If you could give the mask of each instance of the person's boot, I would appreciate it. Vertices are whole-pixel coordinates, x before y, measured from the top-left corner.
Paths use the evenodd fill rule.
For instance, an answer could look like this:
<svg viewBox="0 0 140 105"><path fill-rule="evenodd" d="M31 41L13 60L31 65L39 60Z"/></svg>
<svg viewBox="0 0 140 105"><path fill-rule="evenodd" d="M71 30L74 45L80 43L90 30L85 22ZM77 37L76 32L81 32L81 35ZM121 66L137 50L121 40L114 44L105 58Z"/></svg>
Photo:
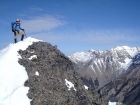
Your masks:
<svg viewBox="0 0 140 105"><path fill-rule="evenodd" d="M22 42L24 38L24 35L22 35L21 40Z"/></svg>
<svg viewBox="0 0 140 105"><path fill-rule="evenodd" d="M13 39L15 40L15 43L17 43L17 39Z"/></svg>

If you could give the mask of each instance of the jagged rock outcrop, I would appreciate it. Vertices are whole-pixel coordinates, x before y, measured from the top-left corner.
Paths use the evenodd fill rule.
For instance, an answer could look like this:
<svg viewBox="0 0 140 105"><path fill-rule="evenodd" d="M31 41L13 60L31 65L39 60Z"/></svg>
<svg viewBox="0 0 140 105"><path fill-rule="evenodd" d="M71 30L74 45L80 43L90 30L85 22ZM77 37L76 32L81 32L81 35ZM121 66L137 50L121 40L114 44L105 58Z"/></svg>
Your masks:
<svg viewBox="0 0 140 105"><path fill-rule="evenodd" d="M140 53L138 54L133 58L133 62L131 66L128 68L127 72L119 76L119 77L114 80L113 80L106 85L102 88L100 89L100 93L103 95L106 100L110 100L114 102L121 102L125 104L126 105L140 105Z"/></svg>
<svg viewBox="0 0 140 105"><path fill-rule="evenodd" d="M17 62L25 67L28 74L29 78L25 83L26 84L24 85L29 87L29 91L28 96L31 100L31 105L107 105L107 103L103 100L101 96L94 91L94 90L89 88L87 91L82 83L81 77L74 70L72 64L68 57L67 57L57 49L57 47L50 44L46 42L34 42L33 44L28 47L25 51L19 50L21 51L18 51L22 58ZM74 84L75 85L70 87L70 84ZM69 82L71 83L66 83Z"/></svg>

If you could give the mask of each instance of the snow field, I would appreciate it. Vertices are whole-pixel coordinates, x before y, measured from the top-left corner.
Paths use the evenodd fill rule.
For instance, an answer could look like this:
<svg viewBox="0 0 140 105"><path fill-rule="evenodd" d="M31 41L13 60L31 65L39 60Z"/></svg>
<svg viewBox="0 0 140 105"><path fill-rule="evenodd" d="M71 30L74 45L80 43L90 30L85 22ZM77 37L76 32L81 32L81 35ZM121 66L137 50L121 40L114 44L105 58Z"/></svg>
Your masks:
<svg viewBox="0 0 140 105"><path fill-rule="evenodd" d="M30 37L22 41L21 41L15 44L11 44L7 47L4 49L0 51L1 52L0 55L0 105L30 105L30 100L27 96L27 95L29 88L24 86L24 82L28 79L28 76L26 71L25 68L18 63L18 59L22 57L18 54L19 49L24 50L30 45L34 42L39 41L39 40Z"/></svg>

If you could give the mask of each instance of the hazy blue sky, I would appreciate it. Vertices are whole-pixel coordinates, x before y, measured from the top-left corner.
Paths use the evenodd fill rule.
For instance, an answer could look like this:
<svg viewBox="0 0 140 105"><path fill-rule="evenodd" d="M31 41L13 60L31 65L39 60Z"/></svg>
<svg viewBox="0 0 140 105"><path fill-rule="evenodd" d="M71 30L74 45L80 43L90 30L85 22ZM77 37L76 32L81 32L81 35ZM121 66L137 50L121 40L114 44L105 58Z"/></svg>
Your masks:
<svg viewBox="0 0 140 105"><path fill-rule="evenodd" d="M126 45L131 47L135 46L140 47L140 0L0 0L0 50L6 47L9 43L13 43L13 34L11 31L11 22L14 22L17 18L21 20L21 27L25 29L27 36L33 37L50 43L53 45L57 45L60 50L66 55L70 55L76 52L82 51L86 52L91 49L100 50L109 50L117 46L122 46ZM22 37L18 36L18 40Z"/></svg>

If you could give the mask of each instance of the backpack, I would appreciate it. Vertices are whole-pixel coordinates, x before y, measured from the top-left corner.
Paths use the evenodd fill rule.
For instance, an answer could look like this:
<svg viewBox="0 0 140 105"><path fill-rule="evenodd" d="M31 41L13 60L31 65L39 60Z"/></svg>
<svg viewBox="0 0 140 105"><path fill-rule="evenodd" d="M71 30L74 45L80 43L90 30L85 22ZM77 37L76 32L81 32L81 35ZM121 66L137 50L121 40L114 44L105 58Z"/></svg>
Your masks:
<svg viewBox="0 0 140 105"><path fill-rule="evenodd" d="M15 27L16 22L12 22L11 24L12 32L14 32L16 27L16 25Z"/></svg>
<svg viewBox="0 0 140 105"><path fill-rule="evenodd" d="M12 32L15 32L17 26L21 27L20 26L20 24L15 22L12 22L11 24Z"/></svg>

